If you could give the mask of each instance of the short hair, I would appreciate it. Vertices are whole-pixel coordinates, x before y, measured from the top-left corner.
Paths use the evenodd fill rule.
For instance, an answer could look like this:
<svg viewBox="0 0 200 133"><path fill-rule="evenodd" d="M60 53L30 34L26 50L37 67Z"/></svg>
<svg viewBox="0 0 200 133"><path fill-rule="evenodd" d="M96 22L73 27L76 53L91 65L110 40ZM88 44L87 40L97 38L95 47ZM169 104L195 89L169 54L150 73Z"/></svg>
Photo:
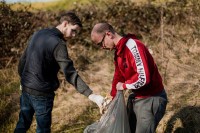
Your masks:
<svg viewBox="0 0 200 133"><path fill-rule="evenodd" d="M78 16L73 12L71 11L67 12L66 12L60 15L60 23L64 22L62 21L67 21L73 25L80 25L78 26L82 27L82 23Z"/></svg>
<svg viewBox="0 0 200 133"><path fill-rule="evenodd" d="M101 34L105 32L105 31L109 31L113 33L115 33L115 30L114 29L110 24L106 23L100 23L100 25L96 30L97 33Z"/></svg>

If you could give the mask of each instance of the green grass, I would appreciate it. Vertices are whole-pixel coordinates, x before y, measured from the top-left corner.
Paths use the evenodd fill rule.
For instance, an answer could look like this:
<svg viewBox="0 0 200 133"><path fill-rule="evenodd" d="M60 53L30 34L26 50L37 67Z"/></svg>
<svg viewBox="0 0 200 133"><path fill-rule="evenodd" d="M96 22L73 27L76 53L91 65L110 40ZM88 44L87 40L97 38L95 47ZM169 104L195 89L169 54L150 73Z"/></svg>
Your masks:
<svg viewBox="0 0 200 133"><path fill-rule="evenodd" d="M115 0L56 0L48 2L43 2L25 3L19 3L11 4L12 9L16 10L19 9L24 9L24 7L30 7L28 6L32 7L27 9L33 12L39 10L51 10L55 11L62 10L71 10L77 7L77 5L82 6L84 6L88 4L91 5L95 6L104 7L105 5L109 5L111 3L118 2ZM155 0L150 3L152 4L158 4L171 1L175 1L173 0ZM133 1L136 3L148 3L148 0L136 0L138 1Z"/></svg>
<svg viewBox="0 0 200 133"><path fill-rule="evenodd" d="M85 111L79 116L77 118L70 122L71 123L67 125L63 125L60 129L61 130L59 130L54 133L61 133L59 132L66 133L83 133L84 129L89 125L95 122L95 120L101 119L100 118L99 110L94 104L91 106L87 107Z"/></svg>
<svg viewBox="0 0 200 133"><path fill-rule="evenodd" d="M0 132L3 133L8 133L13 132L10 130L13 130L15 125L12 123L15 123L16 119L16 117L12 114L16 112L16 107L17 105L15 99L19 97L14 96L14 94L19 93L19 79L16 72L13 68L9 68L9 69L0 70L0 98L1 96L0 103Z"/></svg>
<svg viewBox="0 0 200 133"><path fill-rule="evenodd" d="M26 3L16 3L11 5L12 9L16 10L19 9L25 9L23 8L28 6L32 7L27 9L31 11L44 10L55 10L53 11L58 10L73 10L71 9L75 8L76 4L80 4L82 5L90 3L90 0L66 0L68 1L64 0L58 0L56 1L46 2L42 2Z"/></svg>

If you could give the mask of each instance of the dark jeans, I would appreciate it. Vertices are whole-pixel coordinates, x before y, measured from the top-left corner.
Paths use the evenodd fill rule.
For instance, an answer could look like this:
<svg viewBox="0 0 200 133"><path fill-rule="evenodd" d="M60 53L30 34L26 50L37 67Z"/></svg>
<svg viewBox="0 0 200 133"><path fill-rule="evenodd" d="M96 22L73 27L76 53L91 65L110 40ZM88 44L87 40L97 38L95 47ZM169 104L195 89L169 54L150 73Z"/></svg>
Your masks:
<svg viewBox="0 0 200 133"><path fill-rule="evenodd" d="M160 121L163 117L166 109L167 101L167 96L164 90L162 93L161 93L157 96L153 96L148 98L140 99L136 99L135 100L134 95L130 95L128 100L127 107L127 111L129 119L130 129L131 129L131 133L154 133Z"/></svg>
<svg viewBox="0 0 200 133"><path fill-rule="evenodd" d="M39 133L50 133L51 131L51 114L53 106L54 96L54 95L46 97L42 96L34 96L29 94L25 92L22 92L20 99L20 110L19 119L15 129L14 133L27 133L25 132L29 129L32 122L33 116L35 112L35 114L37 123L37 127L36 132Z"/></svg>

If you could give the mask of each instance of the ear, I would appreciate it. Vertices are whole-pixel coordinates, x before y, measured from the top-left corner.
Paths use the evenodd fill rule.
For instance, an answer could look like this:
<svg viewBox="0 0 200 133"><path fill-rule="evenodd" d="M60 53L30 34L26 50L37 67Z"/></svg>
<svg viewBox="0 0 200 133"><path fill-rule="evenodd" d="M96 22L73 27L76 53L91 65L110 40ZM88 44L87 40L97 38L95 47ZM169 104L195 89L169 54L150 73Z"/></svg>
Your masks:
<svg viewBox="0 0 200 133"><path fill-rule="evenodd" d="M106 34L109 38L113 39L114 38L113 34L109 31L107 31Z"/></svg>
<svg viewBox="0 0 200 133"><path fill-rule="evenodd" d="M68 24L68 21L63 21L62 23L65 28Z"/></svg>

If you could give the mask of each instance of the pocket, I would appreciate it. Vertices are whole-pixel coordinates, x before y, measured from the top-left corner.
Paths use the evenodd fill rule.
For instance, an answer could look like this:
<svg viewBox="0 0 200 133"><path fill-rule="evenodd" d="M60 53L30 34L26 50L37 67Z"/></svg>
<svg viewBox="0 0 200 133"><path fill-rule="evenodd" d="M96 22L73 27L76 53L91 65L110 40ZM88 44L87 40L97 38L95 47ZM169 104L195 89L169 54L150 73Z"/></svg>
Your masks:
<svg viewBox="0 0 200 133"><path fill-rule="evenodd" d="M155 119L158 124L160 120L161 120L165 113L167 102L168 101L164 98L160 97L156 97L157 105L158 105L157 110L155 114Z"/></svg>
<svg viewBox="0 0 200 133"><path fill-rule="evenodd" d="M42 115L46 113L47 112L46 109L47 108L46 105L46 101L47 101L46 97L40 96L32 96L32 102L35 112L36 115Z"/></svg>

